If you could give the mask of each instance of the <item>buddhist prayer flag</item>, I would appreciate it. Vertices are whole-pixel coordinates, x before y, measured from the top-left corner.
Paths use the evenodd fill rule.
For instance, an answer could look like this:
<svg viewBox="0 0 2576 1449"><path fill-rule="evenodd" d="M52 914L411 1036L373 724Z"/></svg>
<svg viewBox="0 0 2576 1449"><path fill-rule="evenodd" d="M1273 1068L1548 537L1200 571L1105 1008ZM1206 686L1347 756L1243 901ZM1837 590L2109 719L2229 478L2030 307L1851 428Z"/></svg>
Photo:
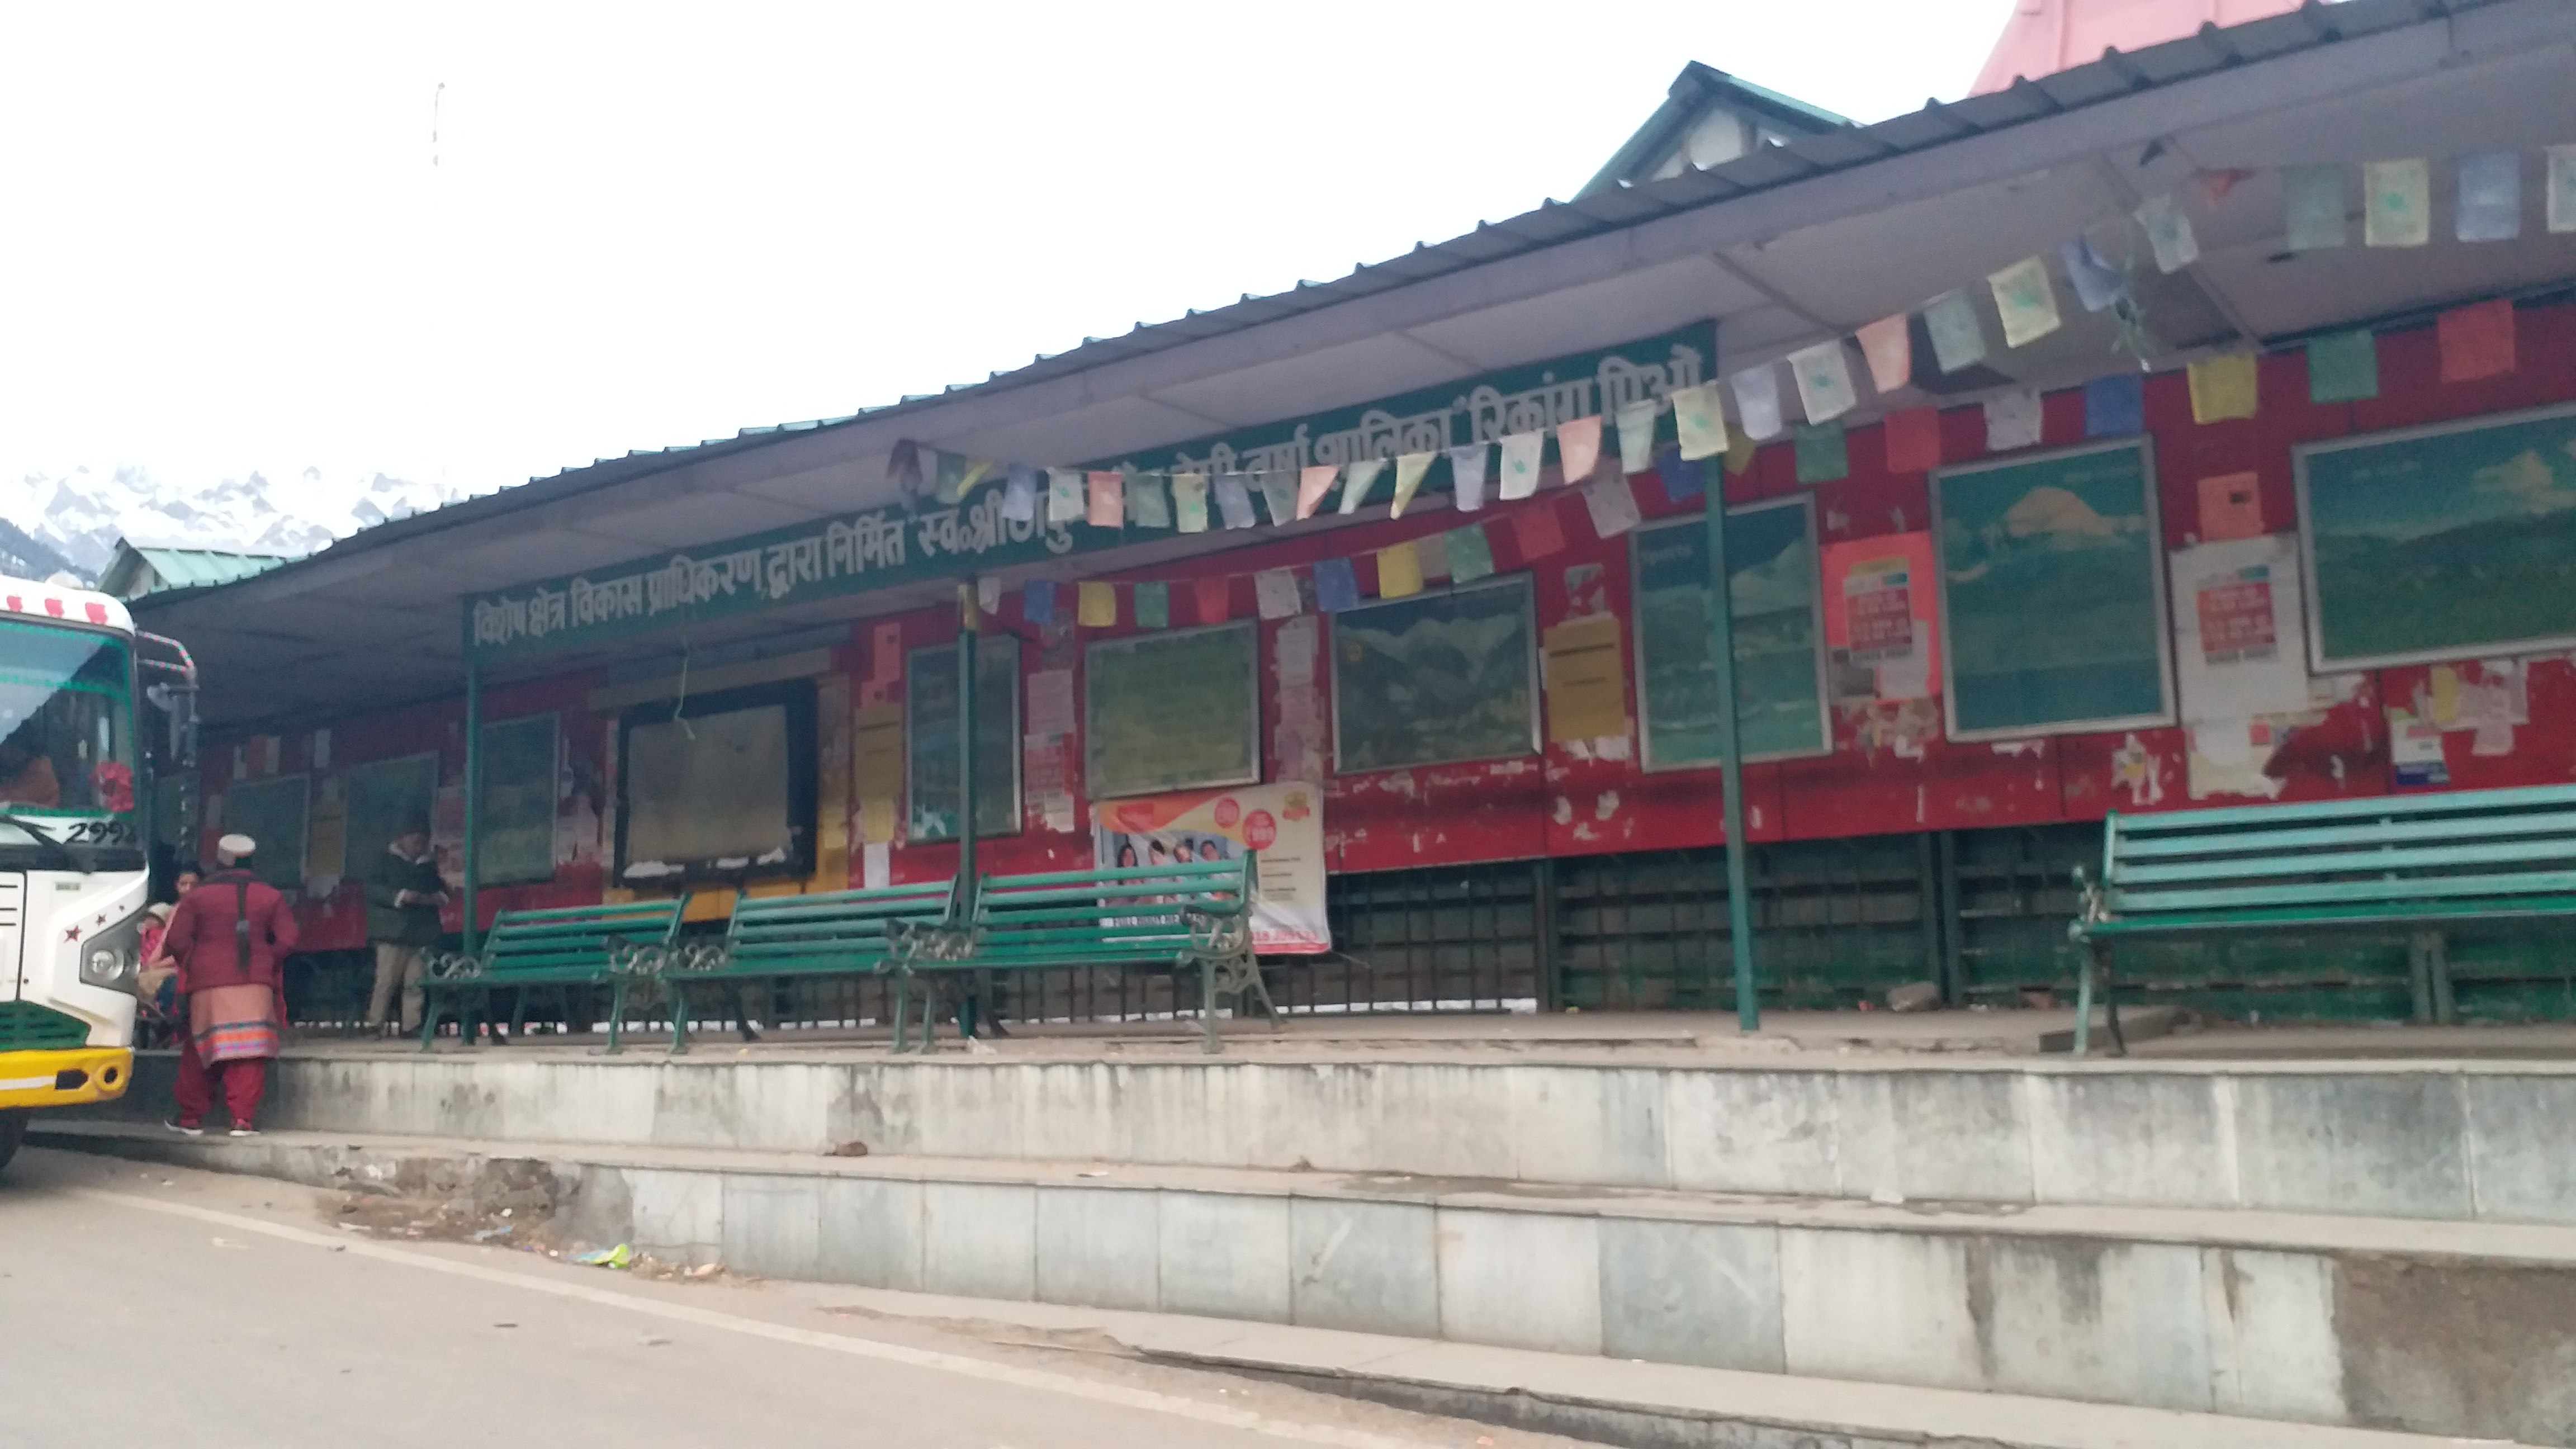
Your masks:
<svg viewBox="0 0 2576 1449"><path fill-rule="evenodd" d="M1739 429L1730 427L1728 445L1725 457L1725 471L1731 475L1741 476L1747 473L1754 465L1758 457L1758 449L1753 440Z"/></svg>
<svg viewBox="0 0 2576 1449"><path fill-rule="evenodd" d="M1170 504L1163 475L1150 473L1129 473L1125 479L1124 486L1127 521L1137 526L1161 529L1172 527Z"/></svg>
<svg viewBox="0 0 2576 1449"><path fill-rule="evenodd" d="M2552 233L2576 232L2576 145L2560 145L2547 148L2545 161L2546 187L2545 199L2546 229Z"/></svg>
<svg viewBox="0 0 2576 1449"><path fill-rule="evenodd" d="M1226 473L1216 476L1215 495L1224 527L1229 530L1250 529L1257 524L1249 491L1247 475L1240 473Z"/></svg>
<svg viewBox="0 0 2576 1449"><path fill-rule="evenodd" d="M1398 455L1396 462L1394 493L1390 516L1400 518L1409 506L1437 454L1431 451Z"/></svg>
<svg viewBox="0 0 2576 1449"><path fill-rule="evenodd" d="M2448 384L2511 373L2516 367L2516 332L2513 302L2502 298L2444 312L2437 320L2441 380Z"/></svg>
<svg viewBox="0 0 2576 1449"><path fill-rule="evenodd" d="M1083 475L1077 470L1065 468L1048 469L1049 489L1047 518L1050 523L1072 523L1086 516Z"/></svg>
<svg viewBox="0 0 2576 1449"><path fill-rule="evenodd" d="M1104 582L1083 582L1078 585L1077 622L1080 626L1096 628L1115 627L1118 615L1115 587Z"/></svg>
<svg viewBox="0 0 2576 1449"><path fill-rule="evenodd" d="M1558 423L1557 432L1561 469L1566 483L1579 483L1590 478L1597 467L1601 450L1602 419L1595 415Z"/></svg>
<svg viewBox="0 0 2576 1449"><path fill-rule="evenodd" d="M1523 564L1533 563L1561 551L1566 544L1552 497L1550 503L1522 509L1511 516L1515 539ZM1627 478L1623 475L1615 481L1623 494L1627 492ZM1596 480L1596 486L1613 480ZM1633 495L1629 494L1630 505L1633 509Z"/></svg>
<svg viewBox="0 0 2576 1449"><path fill-rule="evenodd" d="M1617 412L1616 423L1623 473L1647 472L1652 466L1656 420L1661 405L1655 400L1649 399L1624 405Z"/></svg>
<svg viewBox="0 0 2576 1449"><path fill-rule="evenodd" d="M1864 326L1856 334L1876 391L1883 395L1907 386L1911 381L1912 367L1910 316L1899 314Z"/></svg>
<svg viewBox="0 0 2576 1449"><path fill-rule="evenodd" d="M1445 553L1452 581L1459 584L1470 583L1493 574L1495 569L1488 537L1482 525L1469 526L1449 531L1445 536Z"/></svg>
<svg viewBox="0 0 2576 1449"><path fill-rule="evenodd" d="M979 593L972 584L963 582L957 586L963 627L966 632L974 632L981 628L982 617Z"/></svg>
<svg viewBox="0 0 2576 1449"><path fill-rule="evenodd" d="M1349 465L1340 497L1339 512L1344 515L1354 514L1365 504L1377 478L1384 471L1388 461L1385 457L1370 457L1353 462Z"/></svg>
<svg viewBox="0 0 2576 1449"><path fill-rule="evenodd" d="M962 470L955 498L946 501L955 502L961 501L976 487L1002 465L995 459L970 459Z"/></svg>
<svg viewBox="0 0 2576 1449"><path fill-rule="evenodd" d="M1002 595L1002 581L996 578L985 577L976 580L976 590L979 609L977 618L998 614Z"/></svg>
<svg viewBox="0 0 2576 1449"><path fill-rule="evenodd" d="M1206 475L1194 473L1176 473L1170 478L1175 521L1181 533L1198 533L1207 531L1209 526L1207 505L1208 479Z"/></svg>
<svg viewBox="0 0 2576 1449"><path fill-rule="evenodd" d="M1727 430L1717 386L1714 381L1676 390L1671 393L1681 458L1693 461L1719 455L1725 451Z"/></svg>
<svg viewBox="0 0 2576 1449"><path fill-rule="evenodd" d="M2008 349L2022 347L2059 329L2061 321L2053 286L2044 262L2036 256L1990 274L1988 282L1996 303Z"/></svg>
<svg viewBox="0 0 2576 1449"><path fill-rule="evenodd" d="M1898 474L1927 471L1943 463L1939 410L1931 407L1920 407L1891 414L1884 420L1883 431L1887 456L1886 465L1889 472Z"/></svg>
<svg viewBox="0 0 2576 1449"><path fill-rule="evenodd" d="M1162 582L1140 582L1134 586L1134 613L1137 626L1143 629L1164 629L1169 627L1169 585Z"/></svg>
<svg viewBox="0 0 2576 1449"><path fill-rule="evenodd" d="M1964 290L1954 290L1937 298L1924 309L1924 317L1940 370L1946 374L1980 363L1987 354L1986 341L1973 302Z"/></svg>
<svg viewBox="0 0 2576 1449"><path fill-rule="evenodd" d="M1322 501L1330 492L1340 472L1339 465L1325 464L1305 467L1300 475L1295 506L1295 517L1300 520L1311 518L1318 510Z"/></svg>
<svg viewBox="0 0 2576 1449"><path fill-rule="evenodd" d="M1582 491L1596 536L1606 539L1632 531L1643 520L1629 477L1597 478L1584 486ZM1547 515L1553 524L1554 510L1551 505L1530 511ZM1528 551L1524 533L1524 557L1533 557Z"/></svg>
<svg viewBox="0 0 2576 1449"><path fill-rule="evenodd" d="M2313 338L2305 348L2312 404L2324 405L2374 399L2380 392L2375 335L2367 329Z"/></svg>
<svg viewBox="0 0 2576 1449"><path fill-rule="evenodd" d="M2162 273L2171 274L2195 262L2200 254L2194 229L2171 193L2147 199L2134 213L2147 235L2159 269Z"/></svg>
<svg viewBox="0 0 2576 1449"><path fill-rule="evenodd" d="M1031 580L1025 586L1023 593L1023 615L1027 622L1043 627L1054 623L1056 616L1056 583L1050 580Z"/></svg>
<svg viewBox="0 0 2576 1449"><path fill-rule="evenodd" d="M1413 540L1413 547L1422 576L1427 580L1449 578L1448 534L1434 533Z"/></svg>
<svg viewBox="0 0 2576 1449"><path fill-rule="evenodd" d="M1352 561L1346 558L1334 557L1317 561L1313 568L1316 601L1319 612L1338 613L1355 607L1361 602Z"/></svg>
<svg viewBox="0 0 2576 1449"><path fill-rule="evenodd" d="M1412 542L1400 542L1377 550L1378 596L1387 599L1405 598L1419 593L1424 589L1419 557Z"/></svg>
<svg viewBox="0 0 2576 1449"><path fill-rule="evenodd" d="M1202 625L1213 625L1227 622L1230 617L1231 603L1231 577L1223 575L1194 579L1193 586L1198 622Z"/></svg>
<svg viewBox="0 0 2576 1449"><path fill-rule="evenodd" d="M1087 520L1091 526L1115 529L1123 526L1125 514L1122 475L1114 471L1093 471L1088 476L1089 500Z"/></svg>
<svg viewBox="0 0 2576 1449"><path fill-rule="evenodd" d="M1283 525L1295 520L1298 490L1295 475L1285 470L1273 470L1260 473L1258 477L1263 499L1273 525Z"/></svg>
<svg viewBox="0 0 2576 1449"><path fill-rule="evenodd" d="M2365 206L2364 221L2365 244L2374 247L2412 247L2426 245L2430 238L2431 204L2429 166L2423 158L2366 163L2363 169Z"/></svg>
<svg viewBox="0 0 2576 1449"><path fill-rule="evenodd" d="M2348 239L2345 167L2333 164L2284 167L2281 174L2284 193L2286 244L2292 252L2344 246Z"/></svg>
<svg viewBox="0 0 2576 1449"><path fill-rule="evenodd" d="M1257 572L1254 577L1258 612L1261 618L1271 620L1288 618L1302 613L1302 602L1295 573L1288 569L1271 569Z"/></svg>
<svg viewBox="0 0 2576 1449"><path fill-rule="evenodd" d="M1657 471L1669 502L1680 503L1703 497L1707 484L1708 462L1687 459L1678 449L1666 449L1657 455Z"/></svg>
<svg viewBox="0 0 2576 1449"><path fill-rule="evenodd" d="M2117 298L2123 286L2122 276L2102 256L2088 237L2080 235L2062 242L2059 249L2060 258L2084 310L2089 313L2097 313L2109 307Z"/></svg>
<svg viewBox="0 0 2576 1449"><path fill-rule="evenodd" d="M1737 405L1737 416L1747 434L1758 442L1777 436L1784 427L1776 368L1765 365L1736 372L1729 380Z"/></svg>
<svg viewBox="0 0 2576 1449"><path fill-rule="evenodd" d="M2204 425L2228 419L2251 419L2258 414L2258 369L2255 355L2241 352L2191 363L2187 372L2195 422Z"/></svg>
<svg viewBox="0 0 2576 1449"><path fill-rule="evenodd" d="M1456 506L1463 511L1478 511L1485 505L1488 445L1480 442L1447 450L1453 473L1453 487Z"/></svg>
<svg viewBox="0 0 2576 1449"><path fill-rule="evenodd" d="M2088 381L2084 387L2085 435L2088 439L2131 436L2144 431L2143 402L2143 378L2135 373L2116 373Z"/></svg>
<svg viewBox="0 0 2576 1449"><path fill-rule="evenodd" d="M2457 168L2456 239L2465 242L2485 242L2518 238L2522 227L2522 157L2515 151L2474 153L2461 158Z"/></svg>
<svg viewBox="0 0 2576 1449"><path fill-rule="evenodd" d="M1506 501L1527 498L1535 492L1539 483L1545 440L1545 431L1534 430L1505 436L1500 441L1500 465L1499 496Z"/></svg>
<svg viewBox="0 0 2576 1449"><path fill-rule="evenodd" d="M1998 452L2034 446L2040 441L2042 430L2042 406L2039 394L2034 391L2016 391L1988 399L1984 405L1988 450Z"/></svg>
<svg viewBox="0 0 2576 1449"><path fill-rule="evenodd" d="M1849 475L1847 438L1844 424L1838 419L1824 423L1802 426L1796 432L1795 455L1798 483L1815 484L1841 480Z"/></svg>
<svg viewBox="0 0 2576 1449"><path fill-rule="evenodd" d="M1806 418L1811 423L1825 423L1841 417L1857 404L1857 395L1840 338L1790 354L1788 360Z"/></svg>
<svg viewBox="0 0 2576 1449"><path fill-rule="evenodd" d="M1001 507L1002 517L1012 521L1029 521L1034 520L1038 477L1036 468L1027 465L1015 464L1010 467Z"/></svg>

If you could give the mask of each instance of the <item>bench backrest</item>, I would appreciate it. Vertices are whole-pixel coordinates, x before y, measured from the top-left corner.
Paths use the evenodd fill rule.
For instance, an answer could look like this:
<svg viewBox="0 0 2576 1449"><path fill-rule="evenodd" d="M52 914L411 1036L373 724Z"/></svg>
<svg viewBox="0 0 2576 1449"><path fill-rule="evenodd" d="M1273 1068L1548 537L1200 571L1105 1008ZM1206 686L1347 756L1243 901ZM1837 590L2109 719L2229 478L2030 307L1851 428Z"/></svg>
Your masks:
<svg viewBox="0 0 2576 1449"><path fill-rule="evenodd" d="M977 957L1125 954L1149 959L1179 956L1191 947L1191 928L1184 909L1238 918L1249 910L1253 894L1253 855L1236 860L982 878L975 895L973 921L978 934Z"/></svg>
<svg viewBox="0 0 2576 1449"><path fill-rule="evenodd" d="M2516 900L2576 894L2576 786L2549 786L2108 817L2103 867L2107 905L2113 915L2276 909L2333 911L2405 904L2492 902L2508 913Z"/></svg>
<svg viewBox="0 0 2576 1449"><path fill-rule="evenodd" d="M933 923L948 917L951 907L952 882L943 881L835 892L740 899L735 907L726 937L730 960L735 967L755 966L762 961L845 960L855 966L870 965L886 957L888 924L898 921Z"/></svg>
<svg viewBox="0 0 2576 1449"><path fill-rule="evenodd" d="M484 942L487 976L545 972L603 966L613 945L655 946L669 943L677 929L685 902L677 898L590 906L505 911L497 914Z"/></svg>

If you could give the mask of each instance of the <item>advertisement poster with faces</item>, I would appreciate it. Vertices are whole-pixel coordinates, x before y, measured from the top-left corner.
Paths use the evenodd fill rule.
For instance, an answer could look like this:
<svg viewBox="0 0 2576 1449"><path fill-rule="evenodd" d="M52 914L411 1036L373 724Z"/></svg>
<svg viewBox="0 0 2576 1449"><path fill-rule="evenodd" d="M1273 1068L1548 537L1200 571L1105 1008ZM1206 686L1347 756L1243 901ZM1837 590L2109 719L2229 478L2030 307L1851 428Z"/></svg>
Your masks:
<svg viewBox="0 0 2576 1449"><path fill-rule="evenodd" d="M1108 801L1093 806L1097 861L1103 867L1146 868L1166 864L1241 860L1248 851L1257 855L1253 927L1255 950L1261 954L1322 954L1332 948L1325 904L1326 875L1321 824L1322 790L1313 784L1290 782Z"/></svg>

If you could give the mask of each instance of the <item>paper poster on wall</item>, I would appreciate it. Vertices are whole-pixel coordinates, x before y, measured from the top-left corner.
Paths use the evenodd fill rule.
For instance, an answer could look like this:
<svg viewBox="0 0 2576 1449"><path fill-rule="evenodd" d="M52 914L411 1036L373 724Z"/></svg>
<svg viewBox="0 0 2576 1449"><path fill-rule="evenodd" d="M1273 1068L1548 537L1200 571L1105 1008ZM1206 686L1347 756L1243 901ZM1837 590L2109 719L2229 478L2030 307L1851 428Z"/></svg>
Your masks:
<svg viewBox="0 0 2576 1449"><path fill-rule="evenodd" d="M2295 537L2273 535L2203 544L2174 551L2170 556L2179 694L2184 722L2244 721L2257 716L2302 711L2310 706L2309 675L2300 645L2305 633Z"/></svg>
<svg viewBox="0 0 2576 1449"><path fill-rule="evenodd" d="M861 706L853 716L854 762L853 770L862 843L889 843L894 839L905 764L903 748L903 706L895 701Z"/></svg>
<svg viewBox="0 0 2576 1449"><path fill-rule="evenodd" d="M2303 535L2309 541L2310 663L2320 671L2422 662L2447 657L2533 653L2576 645L2576 404L2312 445L2293 450Z"/></svg>
<svg viewBox="0 0 2576 1449"><path fill-rule="evenodd" d="M2397 785L2405 789L2447 786L2450 782L2439 725L2404 708L2390 707L2386 712L2390 733L2391 760Z"/></svg>
<svg viewBox="0 0 2576 1449"><path fill-rule="evenodd" d="M2026 458L1945 468L1931 475L1940 562L1944 689L1951 740L1971 740L2137 728L2174 721L2166 655L2169 644L2152 458L2148 440L2136 438Z"/></svg>
<svg viewBox="0 0 2576 1449"><path fill-rule="evenodd" d="M1097 860L1105 865L1146 867L1176 861L1240 860L1247 851L1257 854L1253 930L1255 949L1262 954L1320 954L1331 950L1321 818L1322 790L1312 783L1290 782L1135 798L1101 803L1092 807Z"/></svg>
<svg viewBox="0 0 2576 1449"><path fill-rule="evenodd" d="M1841 704L1930 699L1939 670L1931 537L1926 531L1844 541L1828 545L1821 551L1825 629L1832 697Z"/></svg>

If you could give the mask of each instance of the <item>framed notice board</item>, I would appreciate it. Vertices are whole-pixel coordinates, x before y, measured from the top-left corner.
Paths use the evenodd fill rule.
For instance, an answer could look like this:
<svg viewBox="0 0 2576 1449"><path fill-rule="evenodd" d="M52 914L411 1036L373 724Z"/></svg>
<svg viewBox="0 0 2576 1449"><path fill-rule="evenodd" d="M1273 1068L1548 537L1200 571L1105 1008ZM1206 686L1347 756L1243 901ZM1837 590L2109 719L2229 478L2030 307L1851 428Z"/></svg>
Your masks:
<svg viewBox="0 0 2576 1449"><path fill-rule="evenodd" d="M552 712L485 724L481 733L481 796L478 814L477 880L482 885L548 881L554 874L554 831L557 804L559 716Z"/></svg>
<svg viewBox="0 0 2576 1449"><path fill-rule="evenodd" d="M1531 579L1525 574L1346 610L1330 616L1335 770L1344 774L1534 754L1539 750L1537 642Z"/></svg>
<svg viewBox="0 0 2576 1449"><path fill-rule="evenodd" d="M439 757L432 751L354 766L344 776L345 826L342 873L362 880L367 877L407 822L430 823L438 784Z"/></svg>
<svg viewBox="0 0 2576 1449"><path fill-rule="evenodd" d="M222 831L249 835L255 843L255 873L259 879L291 895L301 890L305 867L310 807L310 778L302 774L233 783L223 801Z"/></svg>
<svg viewBox="0 0 2576 1449"><path fill-rule="evenodd" d="M1152 633L1091 643L1085 651L1086 794L1094 800L1182 789L1256 783L1261 775L1257 689L1258 634L1253 620L1208 627Z"/></svg>
<svg viewBox="0 0 2576 1449"><path fill-rule="evenodd" d="M1728 545L1739 737L1747 761L1822 755L1831 751L1815 515L1811 495L1728 509ZM1631 570L1645 768L1651 771L1717 764L1721 721L1710 641L1707 522L1699 516L1642 528L1631 535Z"/></svg>
<svg viewBox="0 0 2576 1449"><path fill-rule="evenodd" d="M815 682L809 678L720 692L682 703L661 699L630 708L620 719L615 879L634 888L811 876L814 870L818 813Z"/></svg>
<svg viewBox="0 0 2576 1449"><path fill-rule="evenodd" d="M2445 659L2552 651L2576 646L2576 404L2298 447L2293 452L2307 588L2310 667L2320 673Z"/></svg>
<svg viewBox="0 0 2576 1449"><path fill-rule="evenodd" d="M912 650L907 658L905 684L907 775L907 838L914 841L954 839L957 833L959 733L956 648L952 645ZM978 637L976 664L976 813L979 838L1020 833L1021 825L1020 639L1009 634Z"/></svg>
<svg viewBox="0 0 2576 1449"><path fill-rule="evenodd" d="M1956 741L2123 729L2171 723L2175 718L2153 458L2149 440L2142 438L1937 470L1931 476L1948 735Z"/></svg>

